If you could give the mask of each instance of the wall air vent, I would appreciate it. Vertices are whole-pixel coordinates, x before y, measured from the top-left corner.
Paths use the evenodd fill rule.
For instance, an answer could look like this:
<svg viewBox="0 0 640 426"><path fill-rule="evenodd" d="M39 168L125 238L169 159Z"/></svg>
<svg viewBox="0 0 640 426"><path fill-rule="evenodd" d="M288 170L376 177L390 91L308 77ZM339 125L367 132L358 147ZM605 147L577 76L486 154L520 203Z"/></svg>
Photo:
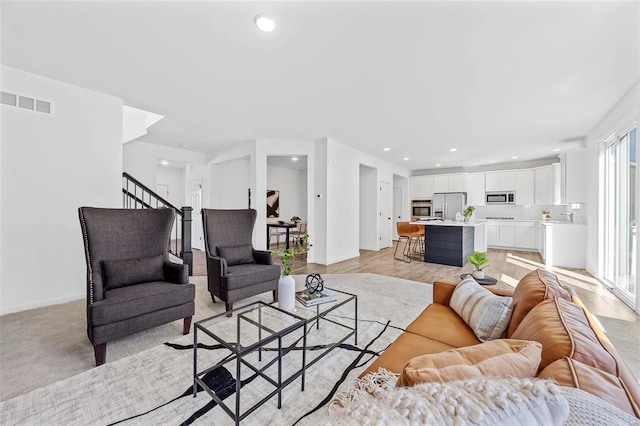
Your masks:
<svg viewBox="0 0 640 426"><path fill-rule="evenodd" d="M48 114L52 114L52 106L51 102L20 95L18 95L2 91L0 94L0 103L8 106L17 107L28 110Z"/></svg>

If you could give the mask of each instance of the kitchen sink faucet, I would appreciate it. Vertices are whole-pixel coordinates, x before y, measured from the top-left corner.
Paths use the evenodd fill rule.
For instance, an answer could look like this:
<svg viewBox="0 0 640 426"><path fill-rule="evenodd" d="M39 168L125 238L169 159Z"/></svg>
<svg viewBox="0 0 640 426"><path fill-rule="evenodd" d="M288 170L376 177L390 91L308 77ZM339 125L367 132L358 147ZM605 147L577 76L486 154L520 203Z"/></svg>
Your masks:
<svg viewBox="0 0 640 426"><path fill-rule="evenodd" d="M574 223L574 212L570 211L572 212L564 212L560 214L562 215L569 216L569 221L570 223Z"/></svg>

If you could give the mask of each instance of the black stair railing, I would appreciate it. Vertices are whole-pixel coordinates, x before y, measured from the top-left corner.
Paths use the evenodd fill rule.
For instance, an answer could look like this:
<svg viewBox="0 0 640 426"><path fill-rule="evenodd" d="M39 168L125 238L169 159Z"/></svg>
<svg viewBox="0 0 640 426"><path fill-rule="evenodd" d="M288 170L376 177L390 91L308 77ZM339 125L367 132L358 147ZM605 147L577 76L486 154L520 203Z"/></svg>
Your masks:
<svg viewBox="0 0 640 426"><path fill-rule="evenodd" d="M181 208L176 207L155 192L127 173L123 171L123 207L130 209L163 208L172 208L176 213L176 218L173 227L169 250L174 255L183 259L183 262L189 265L189 272L191 276L193 272L193 256L191 245L192 207L184 206Z"/></svg>

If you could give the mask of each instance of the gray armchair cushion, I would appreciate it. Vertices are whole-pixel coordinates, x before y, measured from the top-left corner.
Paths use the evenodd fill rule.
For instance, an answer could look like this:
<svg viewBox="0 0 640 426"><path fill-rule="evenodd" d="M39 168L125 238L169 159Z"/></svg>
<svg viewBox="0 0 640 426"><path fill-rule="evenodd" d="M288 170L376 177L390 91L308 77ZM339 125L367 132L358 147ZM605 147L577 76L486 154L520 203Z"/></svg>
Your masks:
<svg viewBox="0 0 640 426"><path fill-rule="evenodd" d="M184 284L188 283L189 277L189 268L188 264L182 264L166 261L163 265L165 280L177 284Z"/></svg>
<svg viewBox="0 0 640 426"><path fill-rule="evenodd" d="M255 261L255 263L259 264L268 265L272 265L273 263L273 259L271 254L269 251L261 250L254 250L253 253Z"/></svg>
<svg viewBox="0 0 640 426"><path fill-rule="evenodd" d="M273 280L278 280L280 276L280 265L275 265L243 264L242 265L228 266L227 273L223 278L223 286L228 291L234 290Z"/></svg>
<svg viewBox="0 0 640 426"><path fill-rule="evenodd" d="M229 246L225 246L217 247L218 256L223 258L226 260L227 266L231 266L235 265L256 263L254 259L253 253L253 249L251 244L244 244L246 245Z"/></svg>
<svg viewBox="0 0 640 426"><path fill-rule="evenodd" d="M192 302L195 297L195 286L191 284L184 284L178 285L165 282L151 282L131 286L118 288L105 292L105 298L89 306L88 314L92 325L96 326L137 317L149 313Z"/></svg>
<svg viewBox="0 0 640 426"><path fill-rule="evenodd" d="M163 265L166 258L162 255L138 259L134 259L114 261L108 260L102 261L102 269L105 288L108 290L131 285L155 281L161 281L165 279L164 276Z"/></svg>

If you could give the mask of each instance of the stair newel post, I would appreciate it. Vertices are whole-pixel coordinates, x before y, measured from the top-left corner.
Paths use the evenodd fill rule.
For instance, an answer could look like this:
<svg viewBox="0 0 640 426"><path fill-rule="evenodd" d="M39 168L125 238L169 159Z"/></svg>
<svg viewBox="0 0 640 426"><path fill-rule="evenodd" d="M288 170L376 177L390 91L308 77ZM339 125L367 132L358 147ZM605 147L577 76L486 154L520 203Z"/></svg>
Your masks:
<svg viewBox="0 0 640 426"><path fill-rule="evenodd" d="M189 275L193 275L193 258L191 237L192 235L192 207L188 206L183 206L181 210L183 214L182 215L182 221L181 256L183 260L189 267Z"/></svg>

